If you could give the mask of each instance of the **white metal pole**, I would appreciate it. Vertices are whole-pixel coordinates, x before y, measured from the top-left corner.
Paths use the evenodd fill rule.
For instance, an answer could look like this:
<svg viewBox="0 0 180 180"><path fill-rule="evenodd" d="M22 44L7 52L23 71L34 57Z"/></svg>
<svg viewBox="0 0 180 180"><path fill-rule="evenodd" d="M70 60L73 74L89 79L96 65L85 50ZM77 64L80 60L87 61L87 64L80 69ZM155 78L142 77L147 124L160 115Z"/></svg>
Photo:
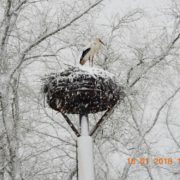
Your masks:
<svg viewBox="0 0 180 180"><path fill-rule="evenodd" d="M93 157L93 146L92 139L89 135L89 128L88 115L80 115L80 119L81 135L82 136L78 137L77 142L78 148L77 146L78 158L78 180L95 180L94 175Z"/></svg>

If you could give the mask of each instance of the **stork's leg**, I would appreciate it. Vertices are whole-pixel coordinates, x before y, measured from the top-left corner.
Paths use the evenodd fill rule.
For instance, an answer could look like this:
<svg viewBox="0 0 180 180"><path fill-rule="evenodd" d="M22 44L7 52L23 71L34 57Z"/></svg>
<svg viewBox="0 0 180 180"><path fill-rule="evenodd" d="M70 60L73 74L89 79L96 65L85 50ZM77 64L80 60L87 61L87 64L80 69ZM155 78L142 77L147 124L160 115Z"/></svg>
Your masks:
<svg viewBox="0 0 180 180"><path fill-rule="evenodd" d="M93 66L94 56L92 56L92 68Z"/></svg>
<svg viewBox="0 0 180 180"><path fill-rule="evenodd" d="M94 56L90 56L89 61L89 66L92 67L93 57Z"/></svg>
<svg viewBox="0 0 180 180"><path fill-rule="evenodd" d="M89 56L89 66L91 66L91 63L90 65L91 61L91 56Z"/></svg>

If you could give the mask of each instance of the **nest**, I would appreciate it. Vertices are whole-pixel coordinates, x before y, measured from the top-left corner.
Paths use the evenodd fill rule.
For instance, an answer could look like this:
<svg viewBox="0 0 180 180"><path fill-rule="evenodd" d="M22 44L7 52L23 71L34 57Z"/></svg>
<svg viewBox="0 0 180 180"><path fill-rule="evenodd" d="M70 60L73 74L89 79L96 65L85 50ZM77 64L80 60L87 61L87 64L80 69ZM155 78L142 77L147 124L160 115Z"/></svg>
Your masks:
<svg viewBox="0 0 180 180"><path fill-rule="evenodd" d="M123 88L117 85L112 74L102 70L92 68L90 69L86 69L82 68L72 67L60 73L52 74L43 79L44 84L43 85L43 92L46 96L47 102L51 108L57 111L65 113L76 114L84 114L95 113L106 110L113 107L118 101L124 98Z"/></svg>

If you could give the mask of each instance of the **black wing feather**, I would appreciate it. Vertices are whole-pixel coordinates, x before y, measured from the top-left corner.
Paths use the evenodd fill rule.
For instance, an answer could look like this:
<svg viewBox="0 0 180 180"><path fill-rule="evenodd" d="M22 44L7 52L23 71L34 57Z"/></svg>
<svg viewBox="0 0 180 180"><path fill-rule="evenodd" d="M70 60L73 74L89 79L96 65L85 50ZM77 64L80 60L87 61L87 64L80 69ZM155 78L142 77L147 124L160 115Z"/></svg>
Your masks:
<svg viewBox="0 0 180 180"><path fill-rule="evenodd" d="M89 52L91 48L86 48L88 49L84 50L80 59L81 61L85 56L88 52Z"/></svg>

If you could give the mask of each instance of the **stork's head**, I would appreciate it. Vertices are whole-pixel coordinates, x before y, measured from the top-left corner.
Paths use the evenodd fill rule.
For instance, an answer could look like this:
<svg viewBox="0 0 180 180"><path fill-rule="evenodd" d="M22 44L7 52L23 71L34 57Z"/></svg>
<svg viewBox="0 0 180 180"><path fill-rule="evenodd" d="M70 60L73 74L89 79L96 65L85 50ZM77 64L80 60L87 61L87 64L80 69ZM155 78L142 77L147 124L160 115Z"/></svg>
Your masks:
<svg viewBox="0 0 180 180"><path fill-rule="evenodd" d="M99 38L96 38L96 42L100 43L104 45L105 45L103 41Z"/></svg>

